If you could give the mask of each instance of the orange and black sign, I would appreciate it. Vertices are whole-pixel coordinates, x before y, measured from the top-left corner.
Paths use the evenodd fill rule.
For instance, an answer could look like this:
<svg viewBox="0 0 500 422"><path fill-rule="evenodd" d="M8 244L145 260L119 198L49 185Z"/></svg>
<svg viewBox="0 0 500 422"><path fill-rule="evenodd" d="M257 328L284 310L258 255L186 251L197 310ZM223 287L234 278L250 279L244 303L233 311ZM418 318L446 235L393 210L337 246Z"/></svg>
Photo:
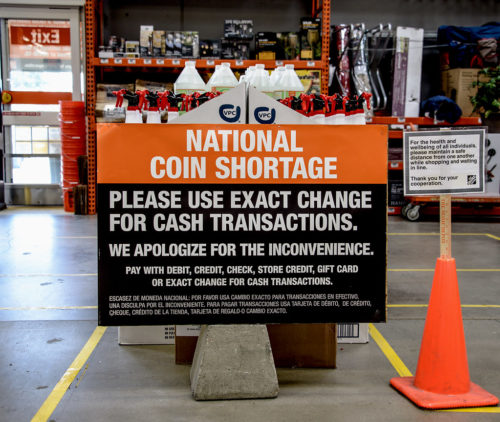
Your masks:
<svg viewBox="0 0 500 422"><path fill-rule="evenodd" d="M374 321L385 321L386 280L387 130L382 126L206 125L174 125L98 124L99 322L104 325L197 324Z"/></svg>

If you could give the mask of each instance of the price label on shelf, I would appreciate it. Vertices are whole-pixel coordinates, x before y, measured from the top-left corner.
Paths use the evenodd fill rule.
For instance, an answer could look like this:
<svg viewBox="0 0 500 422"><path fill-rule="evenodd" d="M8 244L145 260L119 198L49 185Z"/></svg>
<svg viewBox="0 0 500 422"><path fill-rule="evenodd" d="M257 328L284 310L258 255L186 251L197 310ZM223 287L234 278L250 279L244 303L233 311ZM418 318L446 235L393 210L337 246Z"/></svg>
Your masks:
<svg viewBox="0 0 500 422"><path fill-rule="evenodd" d="M314 67L316 66L316 62L314 61L308 61L307 64L308 67Z"/></svg>
<svg viewBox="0 0 500 422"><path fill-rule="evenodd" d="M243 60L236 60L235 65L238 66L243 66L244 63Z"/></svg>
<svg viewBox="0 0 500 422"><path fill-rule="evenodd" d="M175 65L180 65L180 60L172 60L172 64Z"/></svg>
<svg viewBox="0 0 500 422"><path fill-rule="evenodd" d="M129 65L137 64L136 63L136 59L128 59L127 61Z"/></svg>
<svg viewBox="0 0 500 422"><path fill-rule="evenodd" d="M207 60L206 63L207 66L213 66L215 63L215 61L213 60Z"/></svg>
<svg viewBox="0 0 500 422"><path fill-rule="evenodd" d="M283 66L283 61L277 61L279 60L275 61L275 66Z"/></svg>
<svg viewBox="0 0 500 422"><path fill-rule="evenodd" d="M144 59L144 65L150 65L152 64L152 60L150 59Z"/></svg>
<svg viewBox="0 0 500 422"><path fill-rule="evenodd" d="M103 64L107 64L109 63L109 59L100 59L100 63Z"/></svg>
<svg viewBox="0 0 500 422"><path fill-rule="evenodd" d="M164 65L165 61L162 59L156 59L156 64L159 65Z"/></svg>
<svg viewBox="0 0 500 422"><path fill-rule="evenodd" d="M122 64L122 59L114 59L114 64Z"/></svg>

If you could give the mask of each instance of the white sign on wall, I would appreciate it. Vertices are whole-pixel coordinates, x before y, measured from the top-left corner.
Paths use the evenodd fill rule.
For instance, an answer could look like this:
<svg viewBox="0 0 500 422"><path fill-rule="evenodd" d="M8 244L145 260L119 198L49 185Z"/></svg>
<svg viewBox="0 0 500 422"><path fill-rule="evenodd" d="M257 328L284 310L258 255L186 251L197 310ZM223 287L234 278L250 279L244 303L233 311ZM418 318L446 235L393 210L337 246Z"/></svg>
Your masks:
<svg viewBox="0 0 500 422"><path fill-rule="evenodd" d="M460 130L404 132L404 195L421 195L455 193L476 193L484 191L484 151L485 129L460 129Z"/></svg>

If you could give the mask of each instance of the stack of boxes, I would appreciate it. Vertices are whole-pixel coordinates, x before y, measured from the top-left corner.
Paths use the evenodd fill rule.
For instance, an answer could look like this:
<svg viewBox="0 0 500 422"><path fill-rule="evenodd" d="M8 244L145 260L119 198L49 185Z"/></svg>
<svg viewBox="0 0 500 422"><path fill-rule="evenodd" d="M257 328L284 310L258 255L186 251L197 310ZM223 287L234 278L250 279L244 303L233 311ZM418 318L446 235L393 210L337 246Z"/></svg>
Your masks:
<svg viewBox="0 0 500 422"><path fill-rule="evenodd" d="M478 73L481 69L467 68L456 68L454 69L443 70L441 74L441 86L446 96L455 101L462 111L462 116L465 117L478 116L478 113L473 113L473 106L470 99L472 97L477 93L477 87L473 87L472 83L478 80Z"/></svg>
<svg viewBox="0 0 500 422"><path fill-rule="evenodd" d="M227 19L224 23L224 37L221 41L221 59L247 60L250 59L251 42L254 38L253 25L253 20L233 19Z"/></svg>

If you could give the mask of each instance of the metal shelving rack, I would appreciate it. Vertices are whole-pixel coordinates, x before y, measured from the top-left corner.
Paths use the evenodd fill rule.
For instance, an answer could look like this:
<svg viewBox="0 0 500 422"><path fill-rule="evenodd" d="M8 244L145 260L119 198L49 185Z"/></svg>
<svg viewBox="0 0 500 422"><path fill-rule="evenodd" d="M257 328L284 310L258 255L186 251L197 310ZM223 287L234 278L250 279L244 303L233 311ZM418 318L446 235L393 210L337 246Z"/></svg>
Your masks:
<svg viewBox="0 0 500 422"><path fill-rule="evenodd" d="M86 99L87 133L88 171L88 214L95 214L97 209L96 198L96 125L95 117L96 95L96 69L101 68L105 69L122 68L153 68L169 70L184 67L184 60L180 59L145 58L131 59L101 59L96 57L97 45L97 30L102 28L102 21L99 17L102 13L102 0L85 0L85 35L86 57ZM289 61L271 60L262 61L250 60L224 60L230 62L232 67L236 69L242 69L257 63L264 63L268 69L284 64L294 64L296 69L321 69L321 93L328 93L329 52L330 48L330 0L312 0L312 16L316 17L321 14L322 20L322 55L320 60L293 60ZM214 69L222 60L203 60L197 60L197 68Z"/></svg>

